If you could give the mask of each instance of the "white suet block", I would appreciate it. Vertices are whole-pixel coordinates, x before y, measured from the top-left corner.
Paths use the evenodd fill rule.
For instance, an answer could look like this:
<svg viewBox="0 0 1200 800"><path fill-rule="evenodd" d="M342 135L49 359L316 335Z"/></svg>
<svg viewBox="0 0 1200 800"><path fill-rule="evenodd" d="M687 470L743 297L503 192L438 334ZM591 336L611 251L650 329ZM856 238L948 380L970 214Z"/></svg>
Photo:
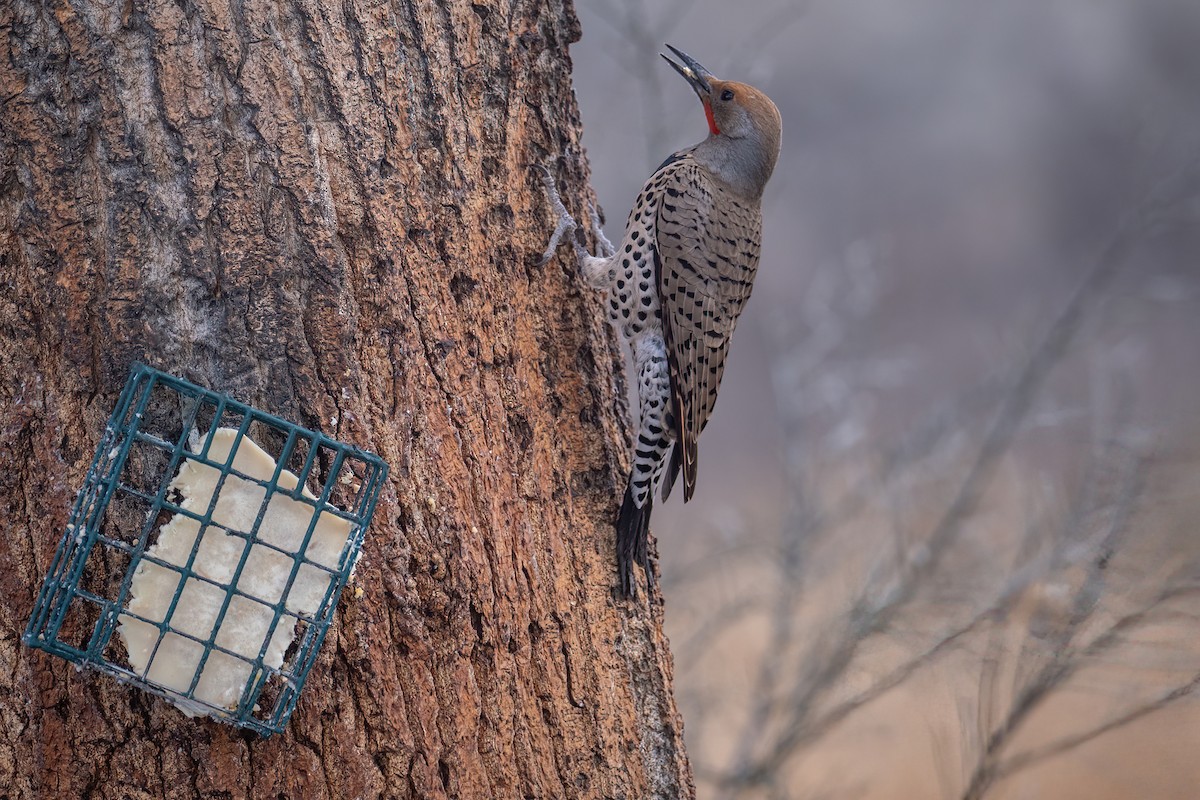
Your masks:
<svg viewBox="0 0 1200 800"><path fill-rule="evenodd" d="M296 560L263 544L252 544L235 589L258 600L233 594L214 643L248 660L244 660L215 650L208 657L193 696L218 708L235 709L252 675L252 664L267 642L263 664L278 669L296 634L297 614L314 615L336 576L307 563L301 565L284 603L287 612L271 630L276 605L282 597ZM194 573L224 586L230 586L267 490L262 486L232 475L225 477L209 525L200 537L200 523L179 513L161 527L157 542L145 554L167 563L184 567L199 535L201 540L191 569ZM204 652L204 645L174 633L166 633L155 654L159 628L123 614L118 628L133 670L153 683L183 694L189 689ZM173 630L207 641L230 590L188 577L168 625ZM257 539L291 553L298 552L316 509L311 505L274 492L256 533ZM163 620L183 576L175 570L142 560L132 580L128 611L155 622ZM187 458L169 486L181 494L181 508L203 517L217 488L220 470ZM352 524L329 512L321 512L304 557L336 571ZM276 461L251 440L243 435L231 466L246 475L268 482L275 473ZM238 431L223 427L213 434L208 460L226 462ZM173 702L191 717L209 712L204 706L175 698ZM284 469L277 480L281 489L294 490L299 479ZM315 497L304 487L304 497Z"/></svg>

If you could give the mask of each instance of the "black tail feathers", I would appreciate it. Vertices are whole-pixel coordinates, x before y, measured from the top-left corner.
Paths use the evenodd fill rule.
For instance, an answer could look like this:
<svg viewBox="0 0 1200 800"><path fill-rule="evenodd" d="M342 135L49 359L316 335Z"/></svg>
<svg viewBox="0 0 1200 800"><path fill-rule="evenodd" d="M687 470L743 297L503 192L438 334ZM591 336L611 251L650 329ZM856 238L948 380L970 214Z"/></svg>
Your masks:
<svg viewBox="0 0 1200 800"><path fill-rule="evenodd" d="M682 446L677 442L671 446L670 460L665 477L662 483L661 493L661 497L664 502L667 500L678 477L681 467Z"/></svg>
<svg viewBox="0 0 1200 800"><path fill-rule="evenodd" d="M649 561L647 544L649 525L652 507L652 499L648 494L644 506L639 508L635 505L631 486L627 486L616 527L617 533L617 554L621 593L628 598L634 594L634 582L633 567L634 563L641 563L645 570L649 586L653 586L654 579Z"/></svg>

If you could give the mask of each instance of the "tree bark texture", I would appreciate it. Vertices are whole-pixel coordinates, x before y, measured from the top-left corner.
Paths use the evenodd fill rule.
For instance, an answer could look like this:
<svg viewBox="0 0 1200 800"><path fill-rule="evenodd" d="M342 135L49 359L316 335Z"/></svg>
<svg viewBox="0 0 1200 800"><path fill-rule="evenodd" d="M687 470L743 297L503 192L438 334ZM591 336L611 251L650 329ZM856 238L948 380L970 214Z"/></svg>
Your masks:
<svg viewBox="0 0 1200 800"><path fill-rule="evenodd" d="M0 797L13 798L679 797L692 794L659 603L616 601L612 526L625 458L619 357L598 302L564 263L536 264L553 223L530 164L550 163L578 213L587 185L566 47L581 34L571 5L551 2L165 0L6 0L0 7L0 499L5 531L0 548ZM355 577L286 732L266 740L208 720L191 720L159 700L20 645L19 638L106 420L133 360L143 361L381 455L393 467Z"/></svg>

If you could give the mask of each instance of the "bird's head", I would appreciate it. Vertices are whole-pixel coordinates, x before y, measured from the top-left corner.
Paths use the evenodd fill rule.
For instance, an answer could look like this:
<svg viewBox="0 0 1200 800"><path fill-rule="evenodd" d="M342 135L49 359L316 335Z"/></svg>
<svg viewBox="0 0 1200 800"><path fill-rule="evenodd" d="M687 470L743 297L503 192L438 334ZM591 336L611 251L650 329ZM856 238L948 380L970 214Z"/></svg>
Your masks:
<svg viewBox="0 0 1200 800"><path fill-rule="evenodd" d="M702 102L709 128L709 140L724 140L724 147L743 151L741 160L754 162L746 165L753 168L764 185L772 172L780 150L782 125L780 113L774 103L763 92L745 83L722 80L713 75L689 55L668 44L668 48L682 63L675 62L665 54L660 54L692 87Z"/></svg>

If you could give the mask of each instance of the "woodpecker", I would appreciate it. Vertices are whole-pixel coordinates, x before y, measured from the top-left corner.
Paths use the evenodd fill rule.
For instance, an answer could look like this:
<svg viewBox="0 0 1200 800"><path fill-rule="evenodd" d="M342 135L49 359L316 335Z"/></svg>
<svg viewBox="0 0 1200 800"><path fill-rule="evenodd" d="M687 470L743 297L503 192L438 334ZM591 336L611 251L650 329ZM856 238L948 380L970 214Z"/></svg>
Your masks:
<svg viewBox="0 0 1200 800"><path fill-rule="evenodd" d="M704 141L670 155L646 181L629 216L621 243L615 248L604 236L595 210L591 209L591 223L598 245L595 257L586 250L582 231L562 203L551 174L542 168L542 180L558 221L542 261L549 261L564 235L571 234L581 273L591 286L607 292L608 317L632 349L640 418L630 473L616 527L620 588L626 597L633 593L633 563L641 563L650 583L654 582L646 549L654 492L660 487L664 502L681 473L685 503L693 497L697 478L697 440L714 408L732 333L750 295L759 260L761 237L761 197L779 156L782 125L778 109L764 93L744 83L718 79L687 54L667 44L680 63L661 55L689 83L702 103L710 134Z"/></svg>

